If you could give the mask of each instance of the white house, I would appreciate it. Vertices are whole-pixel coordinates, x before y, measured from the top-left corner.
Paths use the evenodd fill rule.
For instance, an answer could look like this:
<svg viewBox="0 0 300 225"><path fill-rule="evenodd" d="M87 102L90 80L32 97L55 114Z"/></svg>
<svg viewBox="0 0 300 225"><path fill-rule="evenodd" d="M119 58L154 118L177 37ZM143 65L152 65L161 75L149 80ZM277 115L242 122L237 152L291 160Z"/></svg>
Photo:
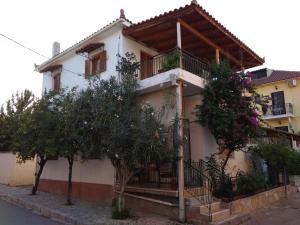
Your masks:
<svg viewBox="0 0 300 225"><path fill-rule="evenodd" d="M122 57L126 52L133 52L141 63L139 75L139 93L141 100L150 102L155 108L159 109L166 104L166 100L170 95L174 104L169 110L164 122L167 123L174 118L176 111L183 119L182 133L185 138L185 145L180 151L182 157L177 166L178 170L161 180L164 184L163 192L179 198L179 203L182 204L182 199L188 196L186 191L189 180L185 176L185 170L193 170L198 164L187 164L192 161L196 162L217 151L217 146L214 139L208 130L195 121L194 109L196 105L201 103L200 90L205 86L205 77L208 72L208 63L214 60L219 61L221 57L228 59L233 68L237 71L243 68L248 68L261 65L264 61L194 1L185 6L135 24L126 19L122 9L119 18L64 51L59 52L59 43L54 43L53 57L39 66L38 70L43 74L43 89L53 89L61 87L69 87L78 86L84 88L88 86L87 77L98 75L103 79L107 79L111 76L117 76L116 67L119 53ZM114 193L114 170L109 160L89 160L83 163L78 159L74 165L73 174L73 196L79 198L87 200L110 202ZM60 194L66 193L67 187L67 166L66 159L61 159L48 161L41 179L40 190L48 191ZM180 63L172 69L165 69L163 63L174 48L180 49ZM232 167L246 169L245 163L234 164L234 160L242 163L244 154L236 153L231 160ZM147 192L146 183L141 190L137 185L130 190ZM168 182L174 175L179 182L174 185ZM149 185L147 189L153 191L153 186ZM185 211L180 204L181 214ZM186 185L179 181L186 179ZM156 188L155 194L162 194ZM154 181L148 180L148 184Z"/></svg>

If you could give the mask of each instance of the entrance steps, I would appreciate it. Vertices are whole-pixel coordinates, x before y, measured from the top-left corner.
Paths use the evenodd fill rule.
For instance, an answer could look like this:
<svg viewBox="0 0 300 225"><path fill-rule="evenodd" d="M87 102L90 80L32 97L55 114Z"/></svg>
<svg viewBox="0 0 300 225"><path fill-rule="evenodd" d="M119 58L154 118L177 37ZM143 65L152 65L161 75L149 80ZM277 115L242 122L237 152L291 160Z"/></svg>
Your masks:
<svg viewBox="0 0 300 225"><path fill-rule="evenodd" d="M207 196L198 196L191 198L187 199L188 207L193 209L197 209L199 213L197 217L193 219L190 219L189 222L193 222L193 224L198 225L209 225L207 224L216 225L246 225L250 218L249 214L240 214L232 215L230 209L229 204L221 202L221 201L215 198L212 199L212 202L210 206L211 210L211 219L210 221L209 209L209 205L207 204L203 204L203 201L198 201L205 198L206 200Z"/></svg>

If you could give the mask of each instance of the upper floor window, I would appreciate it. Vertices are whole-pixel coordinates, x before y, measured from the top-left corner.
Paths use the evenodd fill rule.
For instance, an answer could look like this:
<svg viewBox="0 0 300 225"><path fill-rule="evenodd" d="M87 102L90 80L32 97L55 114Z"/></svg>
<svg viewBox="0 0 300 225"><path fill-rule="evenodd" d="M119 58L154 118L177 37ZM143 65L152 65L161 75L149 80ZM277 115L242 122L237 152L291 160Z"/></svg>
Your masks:
<svg viewBox="0 0 300 225"><path fill-rule="evenodd" d="M88 77L96 75L106 71L106 64L107 62L106 51L103 51L95 55L91 56L91 59L85 61L85 77L88 78Z"/></svg>
<svg viewBox="0 0 300 225"><path fill-rule="evenodd" d="M271 93L272 101L272 107L273 115L278 115L285 114L286 112L285 103L284 92L282 91L277 91L279 92L275 92Z"/></svg>
<svg viewBox="0 0 300 225"><path fill-rule="evenodd" d="M60 88L61 77L61 73L59 72L60 73L56 73L52 75L53 83L53 87L52 89L56 91L58 91Z"/></svg>

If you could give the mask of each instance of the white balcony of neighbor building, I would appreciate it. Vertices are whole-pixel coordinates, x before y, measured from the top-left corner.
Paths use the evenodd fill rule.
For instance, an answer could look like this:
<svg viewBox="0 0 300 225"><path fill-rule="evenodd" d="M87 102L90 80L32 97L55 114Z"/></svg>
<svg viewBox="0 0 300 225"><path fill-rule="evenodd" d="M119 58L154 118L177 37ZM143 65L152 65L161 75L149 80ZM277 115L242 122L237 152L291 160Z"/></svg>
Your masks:
<svg viewBox="0 0 300 225"><path fill-rule="evenodd" d="M262 115L262 119L267 120L280 119L285 118L294 117L293 107L292 103L282 103L284 104L271 105L267 105L264 107L262 109L263 114Z"/></svg>

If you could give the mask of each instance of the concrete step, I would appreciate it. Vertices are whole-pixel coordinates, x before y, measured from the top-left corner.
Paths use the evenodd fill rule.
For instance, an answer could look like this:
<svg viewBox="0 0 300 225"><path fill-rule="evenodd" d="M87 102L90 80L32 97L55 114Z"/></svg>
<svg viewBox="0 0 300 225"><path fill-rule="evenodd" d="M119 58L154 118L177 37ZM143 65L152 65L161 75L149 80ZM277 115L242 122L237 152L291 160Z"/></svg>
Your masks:
<svg viewBox="0 0 300 225"><path fill-rule="evenodd" d="M230 209L219 209L217 210L213 210L212 213L212 222L215 222L225 220L229 218L230 216ZM208 211L206 212L201 212L200 214L201 216L206 218L209 219L209 215Z"/></svg>
<svg viewBox="0 0 300 225"><path fill-rule="evenodd" d="M249 222L251 218L249 214L234 214L236 215L232 215L228 218L220 221L216 221L209 224L213 225L245 225L249 224Z"/></svg>
<svg viewBox="0 0 300 225"><path fill-rule="evenodd" d="M213 202L211 205L211 210L214 211L212 212L217 211L221 209L221 202L219 201L215 201L217 202ZM209 206L207 205L202 205L198 208L200 209L200 214L208 214L209 208Z"/></svg>

